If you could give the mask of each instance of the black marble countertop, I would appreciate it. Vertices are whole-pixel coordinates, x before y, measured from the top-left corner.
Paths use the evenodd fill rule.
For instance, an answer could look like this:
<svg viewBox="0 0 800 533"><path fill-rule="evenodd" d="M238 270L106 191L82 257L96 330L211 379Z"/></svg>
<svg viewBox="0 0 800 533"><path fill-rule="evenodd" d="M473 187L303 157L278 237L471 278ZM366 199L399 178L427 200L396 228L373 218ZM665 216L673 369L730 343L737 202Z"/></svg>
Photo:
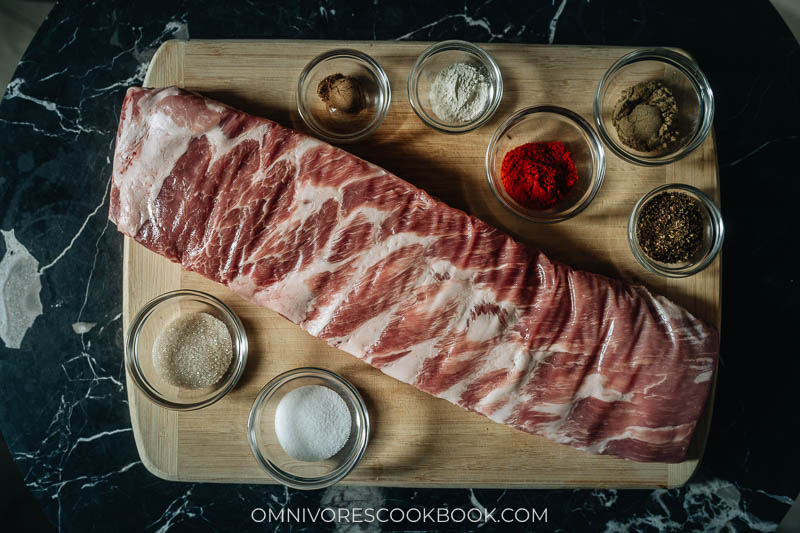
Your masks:
<svg viewBox="0 0 800 533"><path fill-rule="evenodd" d="M800 321L796 304L800 299L796 269L797 155L800 151L800 48L769 2L736 3L588 0L423 2L341 1L271 3L241 0L226 2L164 0L156 3L64 1L56 5L22 59L0 106L0 167L0 427L22 476L50 519L59 529L80 531L253 530L313 530L320 528L347 530L347 524L255 523L252 510L330 506L528 508L547 509L547 522L516 524L504 530L569 531L705 531L718 529L769 531L776 527L800 490L800 467L796 457L799 397L794 393L800 368L791 338ZM121 289L122 238L107 221L111 159L119 109L126 86L141 83L150 58L160 43L170 38L319 38L501 41L568 44L666 45L683 47L694 55L715 89L717 108L715 123L727 237L724 249L722 351L711 435L700 471L684 488L669 490L429 490L338 487L305 494L276 486L188 484L163 481L148 473L137 456L127 404L122 360ZM364 530L494 530L495 524L359 524Z"/></svg>

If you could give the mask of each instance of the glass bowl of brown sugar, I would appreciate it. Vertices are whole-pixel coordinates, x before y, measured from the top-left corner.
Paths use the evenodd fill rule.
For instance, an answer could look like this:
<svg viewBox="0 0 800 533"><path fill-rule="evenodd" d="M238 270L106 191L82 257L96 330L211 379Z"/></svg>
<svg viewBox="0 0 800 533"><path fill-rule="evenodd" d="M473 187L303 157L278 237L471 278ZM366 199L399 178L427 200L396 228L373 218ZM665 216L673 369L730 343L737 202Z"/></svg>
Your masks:
<svg viewBox="0 0 800 533"><path fill-rule="evenodd" d="M695 187L684 184L664 184L644 195L636 204L628 221L628 239L633 255L642 266L649 271L662 276L674 278L688 277L703 270L713 262L721 250L724 238L724 226L720 210L711 198Z"/></svg>
<svg viewBox="0 0 800 533"><path fill-rule="evenodd" d="M248 352L248 339L243 325L238 317L225 303L213 296L199 291L185 289L168 292L156 297L143 306L133 319L127 335L125 349L128 375L137 388L156 405L173 410L193 410L206 407L218 401L235 387L244 371Z"/></svg>
<svg viewBox="0 0 800 533"><path fill-rule="evenodd" d="M708 81L693 59L682 53L670 49L652 48L636 50L620 58L605 73L599 84L594 98L593 111L595 124L602 140L617 156L631 163L644 166L656 166L668 164L686 157L702 144L711 130L714 112L714 97Z"/></svg>

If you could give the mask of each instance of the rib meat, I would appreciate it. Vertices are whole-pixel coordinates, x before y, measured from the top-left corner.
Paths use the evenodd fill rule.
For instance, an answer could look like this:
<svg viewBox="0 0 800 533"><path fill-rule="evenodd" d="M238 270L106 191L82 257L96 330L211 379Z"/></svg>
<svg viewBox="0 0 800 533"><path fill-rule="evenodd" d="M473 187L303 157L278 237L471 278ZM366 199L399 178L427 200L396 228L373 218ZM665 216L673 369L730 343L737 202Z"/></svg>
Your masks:
<svg viewBox="0 0 800 533"><path fill-rule="evenodd" d="M131 87L122 105L113 170L110 217L119 230L152 250L287 318L302 328L404 382L504 424L591 452L641 461L677 462L683 460L711 387L718 350L716 331L664 297L651 294L646 288L570 268L473 217L448 206L392 174L353 155L308 136L177 88L149 89Z"/></svg>

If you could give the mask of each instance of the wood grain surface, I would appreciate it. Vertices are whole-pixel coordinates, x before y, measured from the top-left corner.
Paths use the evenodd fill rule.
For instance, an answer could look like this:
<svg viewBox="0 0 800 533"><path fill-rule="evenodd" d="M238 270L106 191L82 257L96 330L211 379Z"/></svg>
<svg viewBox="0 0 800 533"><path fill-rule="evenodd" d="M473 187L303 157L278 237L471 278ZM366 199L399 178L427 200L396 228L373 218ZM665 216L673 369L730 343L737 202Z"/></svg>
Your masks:
<svg viewBox="0 0 800 533"><path fill-rule="evenodd" d="M406 88L408 72L415 59L430 43L404 42L244 41L171 41L163 44L151 62L144 85L153 87L177 85L308 133L295 108L297 77L307 62L322 51L347 46L372 55L386 69L393 91L390 110L382 126L369 139L345 148L417 185L451 205L464 210L545 251L550 257L580 268L643 284L683 305L699 317L720 327L720 258L700 274L686 279L665 279L646 272L631 256L625 227L635 201L652 188L671 181L694 185L719 202L719 182L713 135L688 158L666 167L646 168L628 164L607 151L607 179L592 205L576 218L554 225L539 225L519 219L502 209L490 191L484 173L484 156L489 139L500 122L520 107L548 103L570 108L592 123L592 98L602 74L627 48L486 44L485 49L499 62L506 88L500 108L487 125L466 135L445 135L424 126L409 107ZM143 463L154 474L170 480L273 483L253 457L247 440L246 423L251 404L262 387L277 374L301 366L319 366L342 374L360 390L369 408L372 424L370 443L362 462L343 483L419 487L674 487L685 483L698 465L709 429L711 399L699 426L688 461L680 464L639 463L585 453L496 423L395 380L344 352L330 347L274 313L246 301L220 286L184 270L126 238L124 247L123 322L126 330L137 310L151 298L171 289L190 288L208 292L224 300L243 320L250 342L250 354L243 378L232 392L211 407L192 412L170 412L151 403L127 379L130 410L135 437Z"/></svg>

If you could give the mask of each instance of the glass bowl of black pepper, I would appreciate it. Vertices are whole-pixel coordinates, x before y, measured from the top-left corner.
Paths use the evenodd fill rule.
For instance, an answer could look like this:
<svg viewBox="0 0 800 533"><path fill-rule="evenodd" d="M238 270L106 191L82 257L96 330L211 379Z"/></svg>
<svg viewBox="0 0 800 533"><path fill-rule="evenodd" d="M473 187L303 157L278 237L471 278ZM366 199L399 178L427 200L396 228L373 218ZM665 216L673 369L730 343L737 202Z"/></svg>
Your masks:
<svg viewBox="0 0 800 533"><path fill-rule="evenodd" d="M352 49L335 49L319 55L309 62L299 76L297 91L297 109L304 122L312 131L314 135L333 143L351 143L364 139L375 131L382 123L388 111L391 100L391 90L389 80L384 70L375 59L360 51Z"/></svg>
<svg viewBox="0 0 800 533"><path fill-rule="evenodd" d="M633 255L644 268L653 273L670 278L679 278L691 276L703 270L713 262L721 250L724 238L724 226L720 210L710 197L695 187L684 184L665 184L654 189L642 197L635 205L628 222L628 239Z"/></svg>
<svg viewBox="0 0 800 533"><path fill-rule="evenodd" d="M606 71L599 84L594 98L593 111L595 124L602 140L616 155L628 162L643 166L656 166L670 164L687 156L702 145L711 130L714 112L714 97L708 80L691 57L678 51L660 48L638 49L621 57Z"/></svg>
<svg viewBox="0 0 800 533"><path fill-rule="evenodd" d="M126 366L130 380L149 400L160 406L171 410L186 411L204 408L218 401L235 387L243 373L248 356L248 340L243 324L234 312L218 298L200 291L182 289L161 294L144 305L133 318L126 339Z"/></svg>

